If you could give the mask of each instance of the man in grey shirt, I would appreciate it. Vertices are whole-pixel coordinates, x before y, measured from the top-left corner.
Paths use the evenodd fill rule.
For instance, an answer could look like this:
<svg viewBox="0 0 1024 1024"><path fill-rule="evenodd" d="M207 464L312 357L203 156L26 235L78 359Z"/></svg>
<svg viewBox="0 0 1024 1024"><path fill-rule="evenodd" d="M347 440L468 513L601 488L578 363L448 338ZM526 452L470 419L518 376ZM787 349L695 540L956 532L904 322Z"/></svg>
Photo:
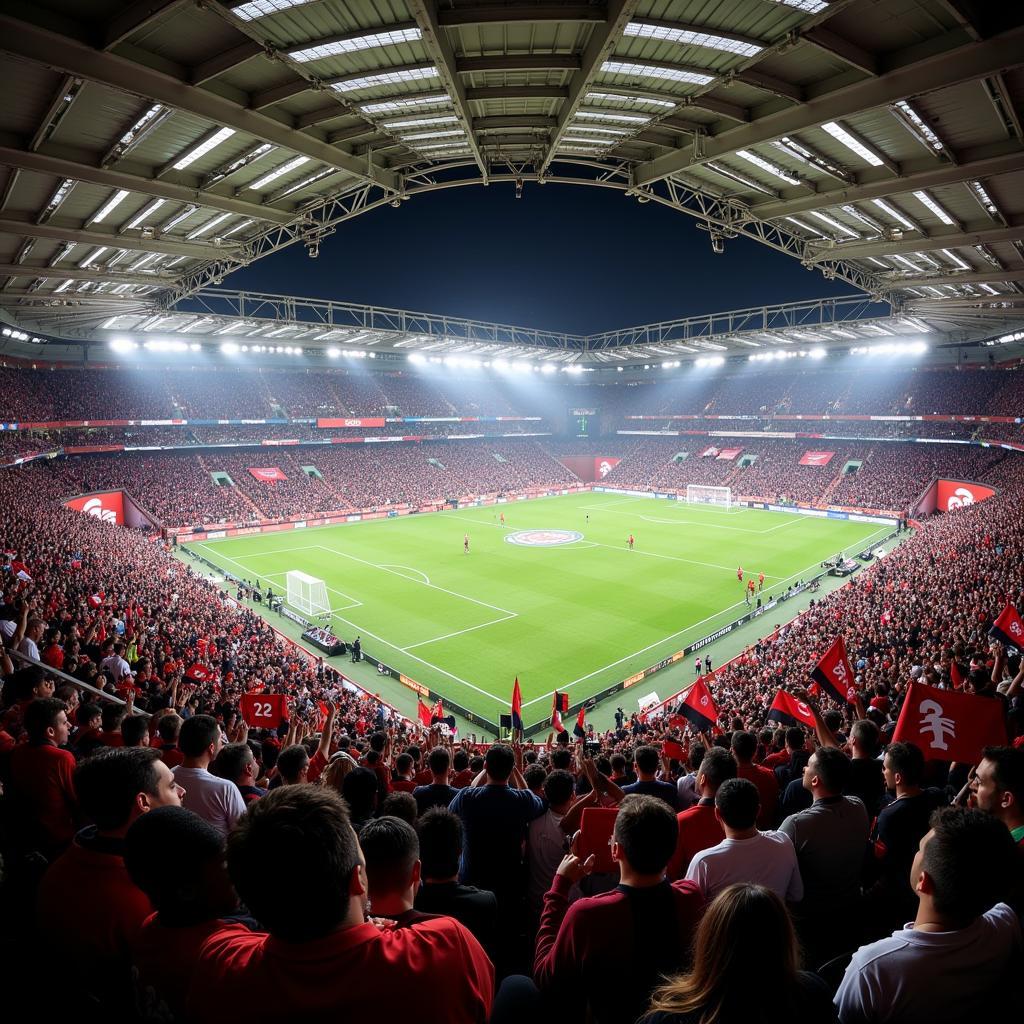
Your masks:
<svg viewBox="0 0 1024 1024"><path fill-rule="evenodd" d="M803 772L803 786L812 793L812 807L786 817L779 829L792 839L804 888L804 899L793 907L799 933L811 967L818 966L856 945L859 933L857 911L860 894L860 882L870 825L865 807L859 798L842 796L851 774L850 760L841 749L820 747L811 756Z"/></svg>

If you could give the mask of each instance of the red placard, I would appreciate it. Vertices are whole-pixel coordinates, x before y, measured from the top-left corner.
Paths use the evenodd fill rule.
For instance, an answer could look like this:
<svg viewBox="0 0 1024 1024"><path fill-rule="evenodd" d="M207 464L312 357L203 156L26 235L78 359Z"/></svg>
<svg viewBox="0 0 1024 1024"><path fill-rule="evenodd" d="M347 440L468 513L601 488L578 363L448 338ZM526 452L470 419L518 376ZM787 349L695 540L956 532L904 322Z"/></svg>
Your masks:
<svg viewBox="0 0 1024 1024"><path fill-rule="evenodd" d="M950 511L977 503L991 497L995 492L993 488L981 484L940 479L937 486L937 510L944 511Z"/></svg>
<svg viewBox="0 0 1024 1024"><path fill-rule="evenodd" d="M287 698L284 694L244 694L240 700L240 711L243 718L250 727L255 728L276 729L289 714Z"/></svg>
<svg viewBox="0 0 1024 1024"><path fill-rule="evenodd" d="M120 490L87 495L72 499L64 503L65 507L91 515L105 522L120 525L124 524L124 513L123 494Z"/></svg>
<svg viewBox="0 0 1024 1024"><path fill-rule="evenodd" d="M287 480L286 475L277 467L249 467L250 474L258 480L265 482L274 482Z"/></svg>
<svg viewBox="0 0 1024 1024"><path fill-rule="evenodd" d="M803 466L826 466L831 460L836 453L832 451L813 451L809 450L804 452L800 460L799 464Z"/></svg>
<svg viewBox="0 0 1024 1024"><path fill-rule="evenodd" d="M385 426L385 420L382 416L375 418L318 418L317 423L317 428L376 428Z"/></svg>
<svg viewBox="0 0 1024 1024"><path fill-rule="evenodd" d="M742 453L743 449L741 448L727 448L720 450L716 457L716 460L724 460L731 461L737 458Z"/></svg>
<svg viewBox="0 0 1024 1024"><path fill-rule="evenodd" d="M611 470L620 463L619 457L595 457L594 462L594 479L598 480L606 477Z"/></svg>

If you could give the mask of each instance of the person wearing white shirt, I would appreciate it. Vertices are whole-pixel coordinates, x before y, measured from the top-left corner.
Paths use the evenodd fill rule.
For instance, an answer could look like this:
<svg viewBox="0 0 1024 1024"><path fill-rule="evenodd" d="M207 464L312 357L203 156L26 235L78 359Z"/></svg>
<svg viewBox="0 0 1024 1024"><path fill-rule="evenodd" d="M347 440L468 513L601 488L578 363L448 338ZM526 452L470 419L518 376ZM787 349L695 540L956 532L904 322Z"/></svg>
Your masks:
<svg viewBox="0 0 1024 1024"><path fill-rule="evenodd" d="M715 796L715 814L727 837L716 846L700 851L692 859L685 878L697 883L708 903L722 890L735 883L756 884L769 889L785 902L794 903L803 898L803 886L795 850L789 836L779 831L759 831L755 824L760 808L760 797L756 786L747 779L737 778L724 781Z"/></svg>
<svg viewBox="0 0 1024 1024"><path fill-rule="evenodd" d="M184 759L182 764L173 769L175 779L186 791L181 803L226 836L246 809L240 790L234 782L210 774L208 767L223 745L220 727L214 718L208 715L194 715L185 721L180 730L178 745Z"/></svg>
<svg viewBox="0 0 1024 1024"><path fill-rule="evenodd" d="M834 999L841 1024L874 1024L928 1021L964 1021L1014 1018L1012 988L1006 984L1008 970L1021 954L1021 928L1016 914L1002 900L1019 870L1016 847L1007 829L998 819L982 811L948 806L933 813L930 830L922 839L911 870L910 881L919 899L916 919L889 937L860 948L853 956Z"/></svg>
<svg viewBox="0 0 1024 1024"><path fill-rule="evenodd" d="M40 660L40 653L37 645L42 638L46 628L46 622L39 618L30 618L27 623L25 635L17 647L19 652L38 661Z"/></svg>

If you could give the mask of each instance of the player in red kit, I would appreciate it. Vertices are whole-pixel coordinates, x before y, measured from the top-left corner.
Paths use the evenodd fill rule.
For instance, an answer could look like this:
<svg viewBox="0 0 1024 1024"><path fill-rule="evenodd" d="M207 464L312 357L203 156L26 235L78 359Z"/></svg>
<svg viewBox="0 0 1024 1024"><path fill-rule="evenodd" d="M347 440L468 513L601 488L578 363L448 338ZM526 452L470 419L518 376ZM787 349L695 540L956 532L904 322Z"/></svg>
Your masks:
<svg viewBox="0 0 1024 1024"><path fill-rule="evenodd" d="M502 511L500 514L500 523L503 527L505 524L505 519L504 514Z"/></svg>
<svg viewBox="0 0 1024 1024"><path fill-rule="evenodd" d="M765 575L763 571L759 573L758 582L758 591L763 590L764 585Z"/></svg>
<svg viewBox="0 0 1024 1024"><path fill-rule="evenodd" d="M743 579L743 570L741 566L737 570L737 576L738 580L742 583Z"/></svg>
<svg viewBox="0 0 1024 1024"><path fill-rule="evenodd" d="M747 585L747 601L749 604L755 593L755 580L751 577Z"/></svg>
<svg viewBox="0 0 1024 1024"><path fill-rule="evenodd" d="M631 551L634 547L635 540L633 535L631 533L628 538L628 547Z"/></svg>

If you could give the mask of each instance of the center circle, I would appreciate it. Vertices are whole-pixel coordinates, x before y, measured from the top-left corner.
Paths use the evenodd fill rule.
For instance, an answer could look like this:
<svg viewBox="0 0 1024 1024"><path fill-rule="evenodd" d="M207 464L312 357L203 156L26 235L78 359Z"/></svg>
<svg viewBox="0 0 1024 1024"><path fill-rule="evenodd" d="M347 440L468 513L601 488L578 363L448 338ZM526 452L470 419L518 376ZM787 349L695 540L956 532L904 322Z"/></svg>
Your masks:
<svg viewBox="0 0 1024 1024"><path fill-rule="evenodd" d="M521 546L544 547L561 546L574 543L583 539L583 534L578 531L539 529L513 532L505 535L504 540L509 543Z"/></svg>

